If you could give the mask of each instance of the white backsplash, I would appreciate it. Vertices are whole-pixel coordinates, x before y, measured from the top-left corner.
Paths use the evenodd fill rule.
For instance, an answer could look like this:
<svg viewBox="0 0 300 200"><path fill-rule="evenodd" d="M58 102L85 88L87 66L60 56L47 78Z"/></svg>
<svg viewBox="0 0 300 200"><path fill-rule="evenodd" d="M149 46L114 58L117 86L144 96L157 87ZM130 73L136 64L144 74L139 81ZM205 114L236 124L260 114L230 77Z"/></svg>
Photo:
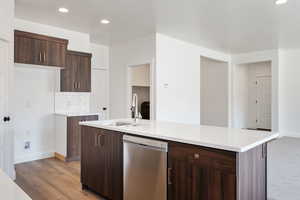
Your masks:
<svg viewBox="0 0 300 200"><path fill-rule="evenodd" d="M55 112L71 113L82 112L89 112L90 110L90 93L69 92L58 92L60 93L55 93Z"/></svg>

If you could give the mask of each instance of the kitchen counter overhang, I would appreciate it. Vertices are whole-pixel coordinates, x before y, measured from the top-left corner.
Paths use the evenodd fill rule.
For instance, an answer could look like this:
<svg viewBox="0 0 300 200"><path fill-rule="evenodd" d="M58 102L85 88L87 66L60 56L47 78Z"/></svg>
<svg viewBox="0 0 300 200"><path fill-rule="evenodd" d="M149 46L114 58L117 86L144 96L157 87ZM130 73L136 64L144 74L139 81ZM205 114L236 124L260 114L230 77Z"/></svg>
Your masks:
<svg viewBox="0 0 300 200"><path fill-rule="evenodd" d="M132 119L118 119L114 120L80 122L80 125L116 131L134 135L164 140L177 142L218 149L236 152L245 152L262 144L266 143L279 137L279 133L262 131L241 129L220 127L195 125L151 120L139 120L136 126L130 125L117 126L112 124L119 122L126 122L133 123Z"/></svg>

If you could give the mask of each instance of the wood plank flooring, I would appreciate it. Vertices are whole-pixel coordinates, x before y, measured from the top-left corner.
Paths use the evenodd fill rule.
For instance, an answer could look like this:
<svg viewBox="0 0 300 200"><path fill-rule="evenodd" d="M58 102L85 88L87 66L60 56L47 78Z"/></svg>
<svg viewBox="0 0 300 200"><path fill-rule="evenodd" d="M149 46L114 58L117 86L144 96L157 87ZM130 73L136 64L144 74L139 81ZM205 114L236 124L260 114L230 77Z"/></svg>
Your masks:
<svg viewBox="0 0 300 200"><path fill-rule="evenodd" d="M16 183L34 200L104 200L99 197L91 192L81 189L80 178L80 162L72 162L66 163L54 158L48 158L50 159L45 159L16 165Z"/></svg>

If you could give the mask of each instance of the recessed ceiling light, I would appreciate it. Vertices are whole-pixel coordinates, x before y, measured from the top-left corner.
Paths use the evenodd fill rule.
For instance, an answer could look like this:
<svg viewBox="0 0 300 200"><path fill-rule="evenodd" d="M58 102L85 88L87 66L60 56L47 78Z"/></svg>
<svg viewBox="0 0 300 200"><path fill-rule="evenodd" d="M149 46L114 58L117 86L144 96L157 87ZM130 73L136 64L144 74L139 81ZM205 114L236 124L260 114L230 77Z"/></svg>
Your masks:
<svg viewBox="0 0 300 200"><path fill-rule="evenodd" d="M288 3L287 2L287 0L276 0L275 3L276 5L280 5Z"/></svg>
<svg viewBox="0 0 300 200"><path fill-rule="evenodd" d="M101 22L103 24L109 24L110 22L110 21L106 19L102 19Z"/></svg>
<svg viewBox="0 0 300 200"><path fill-rule="evenodd" d="M59 12L64 13L68 13L70 11L66 8L62 7L58 9Z"/></svg>

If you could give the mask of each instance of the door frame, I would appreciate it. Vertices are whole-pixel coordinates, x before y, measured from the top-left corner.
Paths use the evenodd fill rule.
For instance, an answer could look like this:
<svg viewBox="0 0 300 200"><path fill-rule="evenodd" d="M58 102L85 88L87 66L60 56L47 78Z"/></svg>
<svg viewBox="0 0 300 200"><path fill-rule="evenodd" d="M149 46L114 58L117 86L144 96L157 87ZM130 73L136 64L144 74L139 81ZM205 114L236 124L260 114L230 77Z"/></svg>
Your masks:
<svg viewBox="0 0 300 200"><path fill-rule="evenodd" d="M134 67L140 65L149 65L150 69L150 120L155 120L156 118L156 112L155 89L155 64L154 60L150 61L146 61L141 63L132 64L128 64L126 68L126 74L127 72L126 79L126 94L127 98L126 102L126 114L127 118L131 118L131 111L130 113L132 94L132 90L130 80L130 71L131 67Z"/></svg>

